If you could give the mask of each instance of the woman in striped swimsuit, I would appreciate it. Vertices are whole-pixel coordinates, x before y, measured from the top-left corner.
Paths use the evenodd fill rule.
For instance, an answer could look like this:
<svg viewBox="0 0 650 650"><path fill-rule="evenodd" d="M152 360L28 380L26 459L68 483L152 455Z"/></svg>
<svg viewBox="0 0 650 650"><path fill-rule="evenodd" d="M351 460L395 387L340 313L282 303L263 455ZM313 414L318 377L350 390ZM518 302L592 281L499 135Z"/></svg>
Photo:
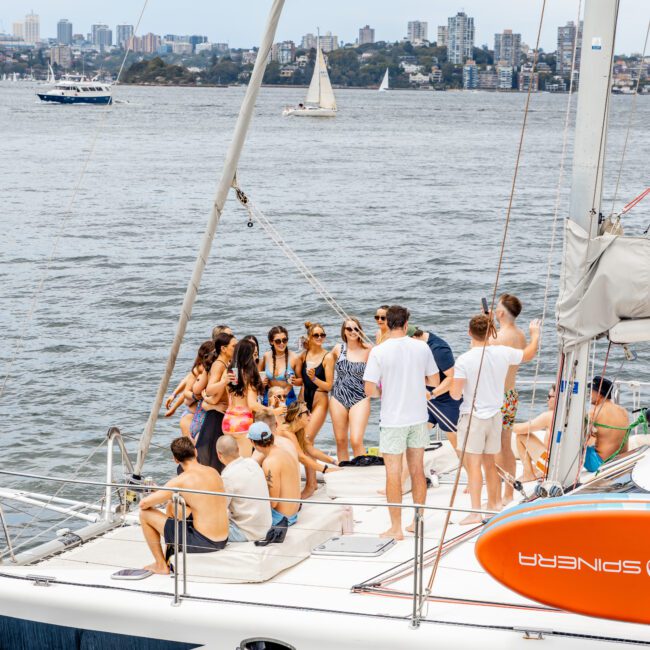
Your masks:
<svg viewBox="0 0 650 650"><path fill-rule="evenodd" d="M365 455L365 449L363 440L370 413L370 400L365 394L363 376L371 346L367 341L360 323L357 318L348 318L343 324L341 330L342 343L335 346L331 353L335 361L335 370L336 374L330 397L329 409L336 441L338 462L349 460L349 442L354 456Z"/></svg>

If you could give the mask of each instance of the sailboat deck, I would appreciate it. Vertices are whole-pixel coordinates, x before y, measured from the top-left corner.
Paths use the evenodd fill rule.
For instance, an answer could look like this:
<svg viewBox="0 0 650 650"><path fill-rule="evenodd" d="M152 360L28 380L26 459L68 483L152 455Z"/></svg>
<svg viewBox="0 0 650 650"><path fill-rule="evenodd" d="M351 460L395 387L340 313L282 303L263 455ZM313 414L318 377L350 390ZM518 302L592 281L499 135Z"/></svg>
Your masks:
<svg viewBox="0 0 650 650"><path fill-rule="evenodd" d="M196 582L189 577L187 591L190 597L182 601L179 612L197 607L197 601L262 605L266 607L318 612L331 612L375 617L404 618L405 630L412 611L413 574L407 569L403 577L388 585L388 593L355 593L353 587L401 563L413 561L414 538L411 534L377 557L349 557L312 555L265 582L250 584L227 584L216 582ZM460 544L443 557L433 589L434 597L423 608L424 621L496 629L551 629L562 634L595 636L650 644L650 631L644 626L592 619L547 608L517 595L499 584L483 571L475 557L473 539ZM109 576L120 568L142 566L151 560L139 526L131 523L37 565L22 567L2 567L2 573L19 576L44 575L77 588L83 586L124 591L125 603L135 596L139 603L147 593L161 613L168 611L160 601L161 595L170 602L174 592L173 578L155 575L140 581L115 581ZM376 506L354 507L355 535L377 535L387 527L388 517L380 497ZM425 551L436 547L442 530L444 512L427 511L425 515ZM427 505L448 506L452 485L443 484L437 488L429 488L427 495ZM454 513L446 535L450 540L469 529L456 523L465 515ZM456 498L458 507L469 507L469 496L460 493ZM213 563L225 560L225 552L210 554ZM326 499L323 487L312 498ZM430 566L424 573L425 586L430 574ZM284 545L277 545L275 552L282 554ZM403 503L410 503L410 495L406 495Z"/></svg>

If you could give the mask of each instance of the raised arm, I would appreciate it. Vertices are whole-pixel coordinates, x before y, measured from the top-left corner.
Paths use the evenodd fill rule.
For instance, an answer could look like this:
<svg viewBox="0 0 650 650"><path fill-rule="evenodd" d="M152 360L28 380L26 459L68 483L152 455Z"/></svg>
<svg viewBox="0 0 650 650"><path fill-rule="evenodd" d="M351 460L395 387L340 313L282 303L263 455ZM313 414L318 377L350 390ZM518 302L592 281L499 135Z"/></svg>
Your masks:
<svg viewBox="0 0 650 650"><path fill-rule="evenodd" d="M541 324L539 319L535 319L529 324L530 337L531 337L530 341L523 352L522 363L528 362L535 358L538 348Z"/></svg>

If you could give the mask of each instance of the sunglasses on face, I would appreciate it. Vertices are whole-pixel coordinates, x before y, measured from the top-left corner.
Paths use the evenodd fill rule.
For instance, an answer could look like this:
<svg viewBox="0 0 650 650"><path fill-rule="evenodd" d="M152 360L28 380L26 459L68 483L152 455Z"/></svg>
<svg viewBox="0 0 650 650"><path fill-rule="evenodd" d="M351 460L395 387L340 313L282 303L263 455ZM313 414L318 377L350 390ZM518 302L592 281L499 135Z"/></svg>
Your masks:
<svg viewBox="0 0 650 650"><path fill-rule="evenodd" d="M345 331L350 332L360 333L360 330L356 327L352 327L346 326L345 329Z"/></svg>
<svg viewBox="0 0 650 650"><path fill-rule="evenodd" d="M376 321L380 322L381 321L386 321L386 316L376 315L374 317Z"/></svg>
<svg viewBox="0 0 650 650"><path fill-rule="evenodd" d="M281 338L275 339L273 340L273 344L278 345L283 344L287 344L288 340L288 338L284 337L286 338Z"/></svg>
<svg viewBox="0 0 650 650"><path fill-rule="evenodd" d="M327 335L324 333L314 333L312 336L317 339L325 339Z"/></svg>

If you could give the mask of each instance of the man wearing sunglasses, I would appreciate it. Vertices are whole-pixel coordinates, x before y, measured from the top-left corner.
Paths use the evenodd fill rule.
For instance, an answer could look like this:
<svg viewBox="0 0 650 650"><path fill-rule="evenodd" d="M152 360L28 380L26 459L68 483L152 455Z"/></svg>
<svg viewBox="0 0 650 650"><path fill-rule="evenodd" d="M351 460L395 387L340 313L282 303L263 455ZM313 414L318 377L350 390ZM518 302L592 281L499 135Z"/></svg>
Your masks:
<svg viewBox="0 0 650 650"><path fill-rule="evenodd" d="M429 441L427 398L426 385L439 386L439 372L429 347L423 342L407 336L410 313L406 308L395 305L388 308L386 313L389 335L382 343L371 350L364 375L366 394L371 397L381 396L380 427L380 450L383 456L386 469L386 494L389 503L402 503L402 458L405 453L412 484L412 497L414 503L422 504L426 503L426 481L424 473L424 450ZM401 508L389 508L391 527L381 535L403 540ZM412 523L406 530L412 532L414 528ZM381 393L378 387L381 383Z"/></svg>

